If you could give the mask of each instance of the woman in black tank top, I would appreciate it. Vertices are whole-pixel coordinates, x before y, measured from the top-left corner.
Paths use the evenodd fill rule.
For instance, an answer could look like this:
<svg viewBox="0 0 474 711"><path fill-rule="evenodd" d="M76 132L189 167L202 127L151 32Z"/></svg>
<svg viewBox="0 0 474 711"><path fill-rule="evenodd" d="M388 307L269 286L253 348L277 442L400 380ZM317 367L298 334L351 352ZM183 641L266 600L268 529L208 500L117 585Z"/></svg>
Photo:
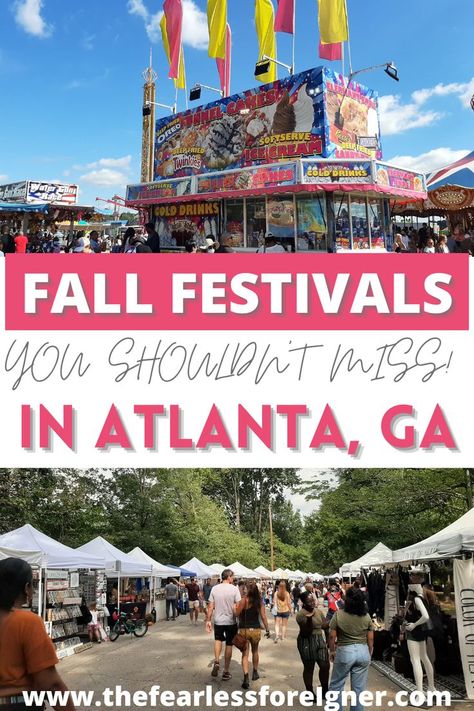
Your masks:
<svg viewBox="0 0 474 711"><path fill-rule="evenodd" d="M247 587L247 594L236 607L236 613L239 619L239 634L246 638L249 643L242 654L242 665L244 677L241 688L248 689L250 685L249 680L249 646L251 646L253 671L252 680L254 681L259 679L258 669L259 659L259 654L258 649L261 636L261 630L262 624L265 629L267 638L270 634L266 615L265 606L261 598L260 592L255 582L250 582Z"/></svg>

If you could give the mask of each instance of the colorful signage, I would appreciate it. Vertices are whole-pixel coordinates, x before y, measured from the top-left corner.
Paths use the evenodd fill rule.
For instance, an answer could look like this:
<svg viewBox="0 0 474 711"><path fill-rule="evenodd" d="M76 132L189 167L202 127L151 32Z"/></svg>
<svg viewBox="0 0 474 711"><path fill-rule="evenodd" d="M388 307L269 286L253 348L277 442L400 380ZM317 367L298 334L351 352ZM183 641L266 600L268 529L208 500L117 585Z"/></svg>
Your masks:
<svg viewBox="0 0 474 711"><path fill-rule="evenodd" d="M159 119L156 124L155 153L155 180L201 174L290 160L305 156L322 155L324 150L324 111L322 89L324 72L321 68L304 72L273 83L258 87L179 114Z"/></svg>
<svg viewBox="0 0 474 711"><path fill-rule="evenodd" d="M206 237L212 237L216 240L219 233L220 217L220 203L216 201L197 201L199 202L173 203L159 205L154 208L155 226L160 238L160 243L162 248L184 247L187 241L192 239L200 246L206 246Z"/></svg>
<svg viewBox="0 0 474 711"><path fill-rule="evenodd" d="M126 196L127 201L140 200L147 200L162 199L185 196L191 193L191 188L192 184L191 177L179 180L163 181L153 183L132 185L128 186Z"/></svg>
<svg viewBox="0 0 474 711"><path fill-rule="evenodd" d="M28 185L26 201L33 204L38 203L54 203L60 205L72 205L77 203L78 195L78 185L44 182L28 181Z"/></svg>
<svg viewBox="0 0 474 711"><path fill-rule="evenodd" d="M344 184L355 183L360 184L373 183L372 168L371 162L339 162L305 161L303 164L303 182L309 184L319 184L324 185L337 183Z"/></svg>
<svg viewBox="0 0 474 711"><path fill-rule="evenodd" d="M424 176L421 174L397 168L381 163L376 163L376 183L381 186L386 187L390 187L404 190L416 193L423 193L425 190L425 185Z"/></svg>
<svg viewBox="0 0 474 711"><path fill-rule="evenodd" d="M358 158L367 157L380 159L382 155L379 145L380 132L378 110L378 93L351 80L349 87L346 78L326 68L323 73L324 82L323 89L325 116L325 148L324 157L349 158Z"/></svg>
<svg viewBox="0 0 474 711"><path fill-rule="evenodd" d="M271 188L282 186L287 186L296 184L297 178L297 169L294 163L275 166L251 168L238 171L226 171L221 174L205 176L199 176L197 179L197 190L198 194L240 191L245 191L254 189Z"/></svg>
<svg viewBox="0 0 474 711"><path fill-rule="evenodd" d="M26 202L27 186L26 181L16 183L1 185L0 188L0 201L21 202Z"/></svg>

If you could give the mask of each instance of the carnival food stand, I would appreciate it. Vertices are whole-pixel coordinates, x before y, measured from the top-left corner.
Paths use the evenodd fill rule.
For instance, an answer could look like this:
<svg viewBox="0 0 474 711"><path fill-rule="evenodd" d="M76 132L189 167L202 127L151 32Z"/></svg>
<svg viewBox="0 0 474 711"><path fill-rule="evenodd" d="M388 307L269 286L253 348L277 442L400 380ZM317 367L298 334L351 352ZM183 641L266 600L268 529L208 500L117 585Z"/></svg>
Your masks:
<svg viewBox="0 0 474 711"><path fill-rule="evenodd" d="M209 236L236 250L256 251L269 231L289 251L335 251L391 248L390 199L419 200L426 198L424 176L383 162L381 146L376 92L353 81L348 88L346 78L322 66L174 115L156 121L154 182L128 186L126 206L146 211L155 224L163 248L180 249L191 239L202 245Z"/></svg>

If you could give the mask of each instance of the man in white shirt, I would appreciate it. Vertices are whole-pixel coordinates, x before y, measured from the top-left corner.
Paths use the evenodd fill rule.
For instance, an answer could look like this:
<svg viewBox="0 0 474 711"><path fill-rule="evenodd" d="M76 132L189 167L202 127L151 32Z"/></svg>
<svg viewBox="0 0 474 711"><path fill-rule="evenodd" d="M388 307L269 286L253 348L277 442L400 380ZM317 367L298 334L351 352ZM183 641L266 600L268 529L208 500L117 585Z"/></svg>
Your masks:
<svg viewBox="0 0 474 711"><path fill-rule="evenodd" d="M222 583L214 586L211 591L207 608L206 627L209 634L212 629L212 616L214 612L214 651L215 657L211 675L216 678L219 672L220 658L223 643L225 643L224 671L222 677L224 681L232 678L229 670L232 653L232 642L238 631L238 627L235 612L235 606L242 599L238 587L233 585L233 572L229 569L225 569L221 575Z"/></svg>

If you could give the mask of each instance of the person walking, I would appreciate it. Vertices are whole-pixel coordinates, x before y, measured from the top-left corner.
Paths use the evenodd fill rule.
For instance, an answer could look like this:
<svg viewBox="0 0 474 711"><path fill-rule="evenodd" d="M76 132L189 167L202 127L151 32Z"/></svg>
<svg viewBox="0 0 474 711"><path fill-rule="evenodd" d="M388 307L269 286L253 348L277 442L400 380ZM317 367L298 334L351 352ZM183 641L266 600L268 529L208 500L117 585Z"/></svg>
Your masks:
<svg viewBox="0 0 474 711"><path fill-rule="evenodd" d="M212 617L214 612L214 661L211 673L212 677L217 677L219 673L221 651L223 643L225 643L224 670L222 677L223 682L232 678L229 669L232 656L233 640L238 631L236 619L236 605L242 600L238 587L234 585L234 575L231 569L224 569L221 576L223 582L213 587L209 597L206 626L208 633L212 632Z"/></svg>
<svg viewBox="0 0 474 711"><path fill-rule="evenodd" d="M278 640L285 641L287 633L288 621L291 614L291 598L285 580L279 580L276 585L273 601L273 606L275 621L275 644Z"/></svg>
<svg viewBox="0 0 474 711"><path fill-rule="evenodd" d="M178 595L178 585L175 579L168 578L168 582L165 588L166 615L166 620L169 621L170 619L170 610L172 613L172 619L174 622L176 618L176 614Z"/></svg>
<svg viewBox="0 0 474 711"><path fill-rule="evenodd" d="M188 595L189 606L190 616L190 623L197 626L199 613L200 605L200 600L201 592L200 587L195 578L191 578L190 583L181 585L186 588Z"/></svg>
<svg viewBox="0 0 474 711"><path fill-rule="evenodd" d="M265 608L259 589L256 583L253 581L248 584L246 594L236 608L236 613L239 619L239 634L249 641L246 648L242 653L242 666L244 678L242 684L242 689L248 689L250 685L249 680L249 647L251 648L252 654L252 664L253 668L252 681L259 680L258 668L259 664L259 645L261 638L261 623L264 627L268 639L270 634Z"/></svg>
<svg viewBox="0 0 474 711"><path fill-rule="evenodd" d="M294 613L297 613L299 608L299 603L301 594L301 590L298 584L295 582L294 586L291 593L293 608Z"/></svg>
<svg viewBox="0 0 474 711"><path fill-rule="evenodd" d="M317 608L317 597L311 592L306 590L301 593L300 600L302 604L301 610L297 613L296 618L299 628L299 634L297 640L297 645L303 665L303 678L305 689L314 695L313 682L315 665L318 664L319 670L319 679L323 697L328 692L330 666L326 638L324 631L330 626L323 612Z"/></svg>
<svg viewBox="0 0 474 711"><path fill-rule="evenodd" d="M337 692L340 700L340 696L345 686L346 680L350 677L352 690L356 695L355 711L363 711L363 706L360 702L360 694L367 689L368 673L374 646L374 629L372 621L367 611L367 606L364 594L360 589L349 588L346 594L344 610L338 610L331 619L329 640L330 658L334 663L329 690Z"/></svg>
<svg viewBox="0 0 474 711"><path fill-rule="evenodd" d="M0 561L0 706L3 711L23 711L29 708L43 708L43 704L26 705L23 696L24 691L38 691L66 693L68 690L56 668L58 661L54 645L48 636L42 619L29 609L21 609L26 605L31 606L33 595L33 576L31 566L21 559L10 557ZM60 707L70 711L74 711L74 705L70 699Z"/></svg>

